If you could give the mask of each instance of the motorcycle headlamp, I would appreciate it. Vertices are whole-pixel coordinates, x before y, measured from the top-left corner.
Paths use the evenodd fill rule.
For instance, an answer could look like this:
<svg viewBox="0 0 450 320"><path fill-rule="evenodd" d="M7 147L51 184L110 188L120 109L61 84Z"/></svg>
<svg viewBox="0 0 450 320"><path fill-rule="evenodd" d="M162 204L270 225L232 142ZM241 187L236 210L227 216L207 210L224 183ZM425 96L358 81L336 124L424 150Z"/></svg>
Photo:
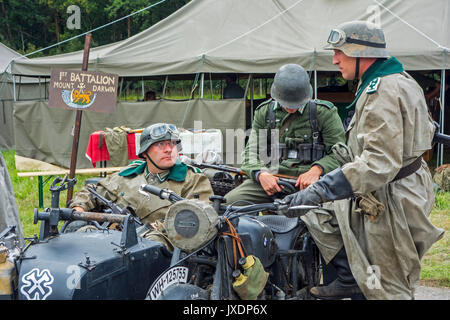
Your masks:
<svg viewBox="0 0 450 320"><path fill-rule="evenodd" d="M170 208L165 217L165 225L168 237L172 244L180 249L189 253L194 251L200 248L216 236L218 231L216 227L219 221L218 214L210 204L196 199L191 200L184 200L174 203Z"/></svg>

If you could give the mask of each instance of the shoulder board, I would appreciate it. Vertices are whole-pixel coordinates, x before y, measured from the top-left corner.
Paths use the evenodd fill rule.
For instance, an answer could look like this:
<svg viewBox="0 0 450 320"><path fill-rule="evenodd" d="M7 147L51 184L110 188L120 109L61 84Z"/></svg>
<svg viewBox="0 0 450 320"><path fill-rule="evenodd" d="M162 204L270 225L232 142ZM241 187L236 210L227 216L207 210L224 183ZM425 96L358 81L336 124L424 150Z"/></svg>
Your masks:
<svg viewBox="0 0 450 320"><path fill-rule="evenodd" d="M378 86L380 82L380 77L376 77L378 78L373 79L368 85L366 89L366 93L369 94L371 94L377 91Z"/></svg>
<svg viewBox="0 0 450 320"><path fill-rule="evenodd" d="M202 170L200 168L189 165L187 165L188 168L195 173L202 173Z"/></svg>
<svg viewBox="0 0 450 320"><path fill-rule="evenodd" d="M334 104L332 102L324 100L316 99L315 100L313 100L317 103L316 104L327 107L328 109L332 109L334 106Z"/></svg>
<svg viewBox="0 0 450 320"><path fill-rule="evenodd" d="M262 102L255 110L255 111L268 104L272 102L273 100L274 99L269 99L269 100Z"/></svg>

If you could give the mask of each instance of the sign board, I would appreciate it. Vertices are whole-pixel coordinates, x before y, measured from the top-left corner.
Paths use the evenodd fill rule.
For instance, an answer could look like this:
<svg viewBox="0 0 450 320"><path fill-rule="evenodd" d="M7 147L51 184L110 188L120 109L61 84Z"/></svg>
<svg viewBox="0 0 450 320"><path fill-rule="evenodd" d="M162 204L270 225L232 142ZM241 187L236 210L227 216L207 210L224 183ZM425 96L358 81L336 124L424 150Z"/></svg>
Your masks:
<svg viewBox="0 0 450 320"><path fill-rule="evenodd" d="M86 110L98 112L113 112L116 104L119 75L99 72L78 71L74 70L52 69L51 74L51 78L49 92L49 106L53 107L69 109Z"/></svg>

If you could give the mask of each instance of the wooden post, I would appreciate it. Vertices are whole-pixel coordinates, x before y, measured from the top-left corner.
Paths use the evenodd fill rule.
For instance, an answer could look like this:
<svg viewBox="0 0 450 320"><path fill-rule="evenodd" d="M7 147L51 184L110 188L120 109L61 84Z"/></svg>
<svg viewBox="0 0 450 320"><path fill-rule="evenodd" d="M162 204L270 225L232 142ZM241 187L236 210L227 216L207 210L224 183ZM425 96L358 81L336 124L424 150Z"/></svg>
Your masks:
<svg viewBox="0 0 450 320"><path fill-rule="evenodd" d="M73 140L71 161L70 168L69 178L72 179L75 177L75 173L77 160L77 156L79 140L80 131L82 116L82 110L76 110L76 118L74 132L74 136ZM82 71L87 71L88 69L89 53L90 49L90 45L92 34L88 33L85 38L84 51L82 65ZM67 206L72 198L73 192L73 186L68 188L66 204Z"/></svg>

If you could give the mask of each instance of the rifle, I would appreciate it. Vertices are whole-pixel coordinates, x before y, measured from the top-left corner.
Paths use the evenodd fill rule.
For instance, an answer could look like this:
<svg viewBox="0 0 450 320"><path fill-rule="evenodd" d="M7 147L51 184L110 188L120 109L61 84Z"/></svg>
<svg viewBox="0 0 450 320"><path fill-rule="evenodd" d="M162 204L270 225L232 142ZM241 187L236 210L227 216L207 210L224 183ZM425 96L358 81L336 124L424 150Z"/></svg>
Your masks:
<svg viewBox="0 0 450 320"><path fill-rule="evenodd" d="M87 187L88 191L96 198L106 205L107 207L111 209L112 213L112 214L116 214L123 215L132 214L135 218L135 222L140 225L144 225L137 218L135 214L126 208L122 209L122 208L112 201L107 199L96 192L94 188L90 187Z"/></svg>
<svg viewBox="0 0 450 320"><path fill-rule="evenodd" d="M450 136L448 135L443 134L439 133L436 132L433 139L433 142L436 143L442 144L448 147L450 147Z"/></svg>
<svg viewBox="0 0 450 320"><path fill-rule="evenodd" d="M434 124L436 128L433 139L433 143L437 143L442 144L445 146L450 147L450 136L442 133L439 133L440 125L435 121L434 120Z"/></svg>
<svg viewBox="0 0 450 320"><path fill-rule="evenodd" d="M202 169L203 168L208 168L215 169L221 171L230 172L240 176L248 176L245 172L238 168L233 167L226 165L217 165L202 163L196 163L192 161L191 160L191 164ZM295 191L295 185L297 181L298 180L294 177L290 176L281 174L274 174L274 176L278 177L280 182L281 182L281 185L286 186L286 184L290 185L295 193L296 189Z"/></svg>

